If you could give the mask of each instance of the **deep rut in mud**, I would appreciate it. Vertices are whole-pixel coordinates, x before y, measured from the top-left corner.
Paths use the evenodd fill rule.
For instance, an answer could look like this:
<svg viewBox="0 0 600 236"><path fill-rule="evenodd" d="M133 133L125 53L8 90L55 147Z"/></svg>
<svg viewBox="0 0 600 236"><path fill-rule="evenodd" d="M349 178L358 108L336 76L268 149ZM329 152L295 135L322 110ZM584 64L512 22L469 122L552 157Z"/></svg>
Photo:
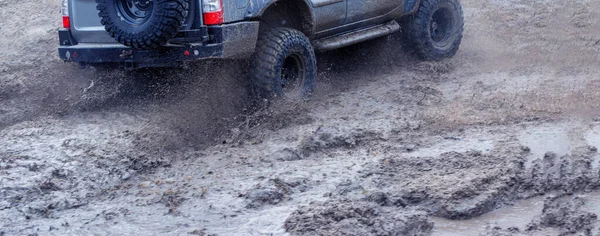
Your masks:
<svg viewBox="0 0 600 236"><path fill-rule="evenodd" d="M56 56L56 30L60 24L58 1L43 4L33 0L0 0L0 20L11 23L0 26L0 41L5 48L0 55L0 235L85 235L89 234L196 235L532 235L599 235L600 193L600 118L600 5L598 1L463 0L466 21L464 42L455 58L437 62L418 62L395 35L319 55L318 87L311 101L301 103L248 106L245 61L207 61L182 69L129 72L64 64Z"/></svg>

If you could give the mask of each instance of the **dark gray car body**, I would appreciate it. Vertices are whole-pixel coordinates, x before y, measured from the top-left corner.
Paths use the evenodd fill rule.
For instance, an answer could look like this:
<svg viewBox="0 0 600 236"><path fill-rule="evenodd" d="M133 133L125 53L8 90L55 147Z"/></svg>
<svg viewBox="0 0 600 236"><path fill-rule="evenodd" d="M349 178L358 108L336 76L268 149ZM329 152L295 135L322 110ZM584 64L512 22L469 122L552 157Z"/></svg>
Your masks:
<svg viewBox="0 0 600 236"><path fill-rule="evenodd" d="M416 10L420 0L223 0L223 13L224 21L223 25L207 26L203 24L201 14L201 0L192 0L189 19L181 29L179 35L160 50L143 50L133 49L120 44L109 35L100 21L95 0L69 0L69 14L72 28L59 30L60 45L58 54L63 60L84 63L100 63L123 62L132 67L145 67L168 66L182 62L210 58L241 58L250 56L254 51L261 24L266 18L265 14L276 5L291 4L290 12L282 12L278 19L295 16L302 25L300 30L312 40L318 40L379 25L399 18Z"/></svg>

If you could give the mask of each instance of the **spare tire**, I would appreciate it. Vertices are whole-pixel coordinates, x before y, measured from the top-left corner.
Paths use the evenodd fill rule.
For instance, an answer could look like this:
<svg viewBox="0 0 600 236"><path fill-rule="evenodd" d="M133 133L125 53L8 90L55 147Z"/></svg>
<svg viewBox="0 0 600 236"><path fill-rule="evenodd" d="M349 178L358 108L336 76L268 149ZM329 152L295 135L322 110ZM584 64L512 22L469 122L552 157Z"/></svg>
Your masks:
<svg viewBox="0 0 600 236"><path fill-rule="evenodd" d="M188 14L189 0L96 0L98 13L101 18L101 22L104 26L109 35L122 44L135 48L144 49L150 49L159 47L175 36L182 25Z"/></svg>

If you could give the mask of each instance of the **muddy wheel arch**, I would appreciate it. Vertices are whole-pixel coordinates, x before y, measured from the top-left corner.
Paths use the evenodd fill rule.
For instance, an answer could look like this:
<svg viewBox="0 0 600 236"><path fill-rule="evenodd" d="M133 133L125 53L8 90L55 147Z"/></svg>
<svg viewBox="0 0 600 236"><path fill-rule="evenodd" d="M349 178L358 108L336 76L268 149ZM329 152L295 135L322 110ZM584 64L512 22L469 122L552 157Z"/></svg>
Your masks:
<svg viewBox="0 0 600 236"><path fill-rule="evenodd" d="M269 25L268 28L281 27L285 27L297 29L309 37L316 32L315 23L315 16L312 8L312 4L306 0L271 0L267 2L260 0L252 0L246 12L248 12L248 18L258 20L264 22L280 22L280 18L292 23L287 25L283 24L279 24ZM285 9L300 9L300 11L289 11Z"/></svg>

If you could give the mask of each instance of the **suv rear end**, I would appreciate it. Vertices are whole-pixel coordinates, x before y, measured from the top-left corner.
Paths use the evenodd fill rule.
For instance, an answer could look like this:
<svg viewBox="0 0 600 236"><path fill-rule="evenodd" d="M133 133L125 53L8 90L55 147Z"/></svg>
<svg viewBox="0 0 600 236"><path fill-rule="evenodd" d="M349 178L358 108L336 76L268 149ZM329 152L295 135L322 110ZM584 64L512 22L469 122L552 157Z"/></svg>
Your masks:
<svg viewBox="0 0 600 236"><path fill-rule="evenodd" d="M94 0L62 0L62 8L63 28L58 31L60 43L58 50L61 59L85 64L110 63L119 63L129 68L178 66L184 62L210 58L240 58L249 57L254 52L258 31L259 23L254 21L238 21L229 19L232 23L228 23L223 16L225 10L220 0L190 0L187 14L175 36L159 48L145 49L126 46L120 43L107 32L97 9L98 3ZM119 0L126 6L149 2L153 0Z"/></svg>

